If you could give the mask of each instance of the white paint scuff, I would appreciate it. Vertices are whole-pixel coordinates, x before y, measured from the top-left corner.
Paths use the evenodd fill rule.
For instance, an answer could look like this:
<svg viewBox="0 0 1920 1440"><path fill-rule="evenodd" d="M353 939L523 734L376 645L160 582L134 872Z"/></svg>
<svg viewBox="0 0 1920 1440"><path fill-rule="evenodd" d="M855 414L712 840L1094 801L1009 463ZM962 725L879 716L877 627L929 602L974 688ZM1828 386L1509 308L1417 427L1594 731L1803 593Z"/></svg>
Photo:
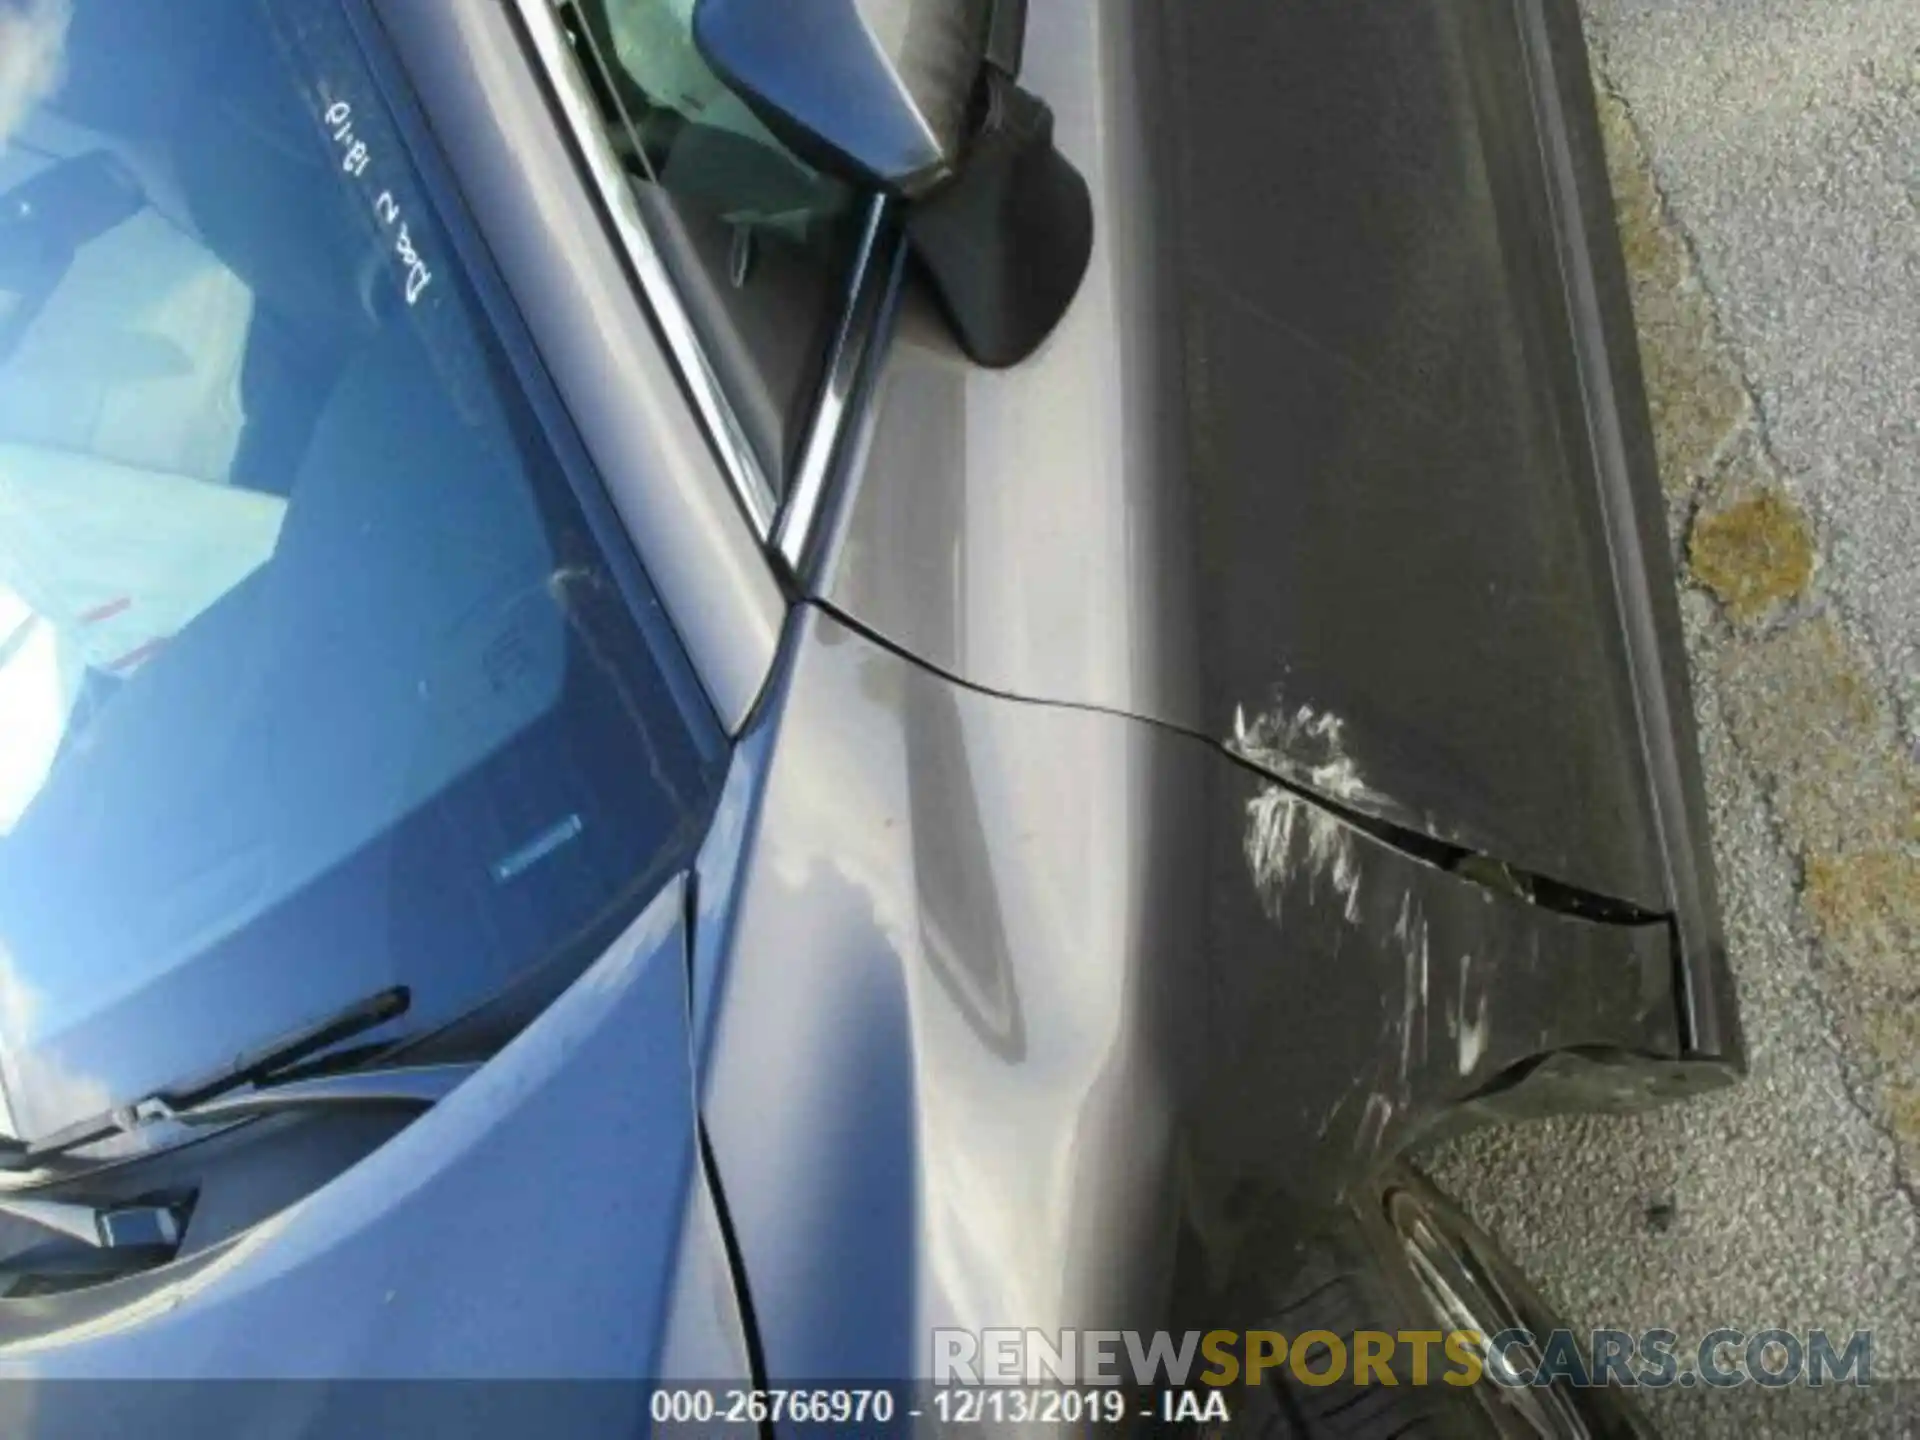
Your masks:
<svg viewBox="0 0 1920 1440"><path fill-rule="evenodd" d="M1291 881L1301 877L1311 886L1328 885L1340 900L1343 916L1350 924L1358 919L1361 878L1354 831L1329 812L1277 786L1268 786L1248 802L1248 826L1242 848L1271 918L1278 919L1283 894Z"/></svg>
<svg viewBox="0 0 1920 1440"><path fill-rule="evenodd" d="M1291 708L1279 705L1249 722L1243 708L1236 709L1233 735L1227 747L1250 762L1335 801L1352 802L1381 798L1367 785L1345 745L1345 720L1307 705Z"/></svg>
<svg viewBox="0 0 1920 1440"><path fill-rule="evenodd" d="M1424 1023L1428 1007L1430 966L1428 925L1425 916L1416 910L1412 895L1404 893L1393 933L1404 957L1400 1035L1400 1077L1405 1083L1412 1071L1415 1040L1419 1040L1422 1059L1426 1054L1426 1028Z"/></svg>
<svg viewBox="0 0 1920 1440"><path fill-rule="evenodd" d="M1468 1021L1466 991L1470 957L1462 957L1460 974L1461 988L1455 1026L1458 1036L1458 1071L1462 1077L1472 1074L1485 1054L1489 1035L1486 990L1484 986L1478 991L1472 1020Z"/></svg>
<svg viewBox="0 0 1920 1440"><path fill-rule="evenodd" d="M1330 886L1340 900L1345 921L1355 923L1360 914L1360 854L1355 831L1328 810L1275 785L1251 800L1245 850L1250 865L1276 919L1282 890L1297 874ZM1352 802L1375 797L1344 747L1344 721L1308 706L1278 707L1249 721L1243 708L1237 708L1227 748L1247 762L1333 801Z"/></svg>
<svg viewBox="0 0 1920 1440"><path fill-rule="evenodd" d="M1367 1154L1379 1151L1395 1109L1392 1098L1384 1092L1377 1092L1370 1096L1355 1133L1354 1148L1357 1153Z"/></svg>

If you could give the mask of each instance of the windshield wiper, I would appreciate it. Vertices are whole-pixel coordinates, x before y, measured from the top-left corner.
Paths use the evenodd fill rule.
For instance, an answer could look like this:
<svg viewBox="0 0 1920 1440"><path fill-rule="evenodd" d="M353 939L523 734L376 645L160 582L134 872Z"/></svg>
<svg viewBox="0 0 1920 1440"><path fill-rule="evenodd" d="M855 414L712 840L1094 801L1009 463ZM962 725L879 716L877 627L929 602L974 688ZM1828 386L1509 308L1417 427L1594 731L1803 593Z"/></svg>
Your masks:
<svg viewBox="0 0 1920 1440"><path fill-rule="evenodd" d="M405 1014L410 1004L410 993L406 986L395 986L357 1002L332 1017L288 1035L261 1050L243 1056L210 1076L154 1093L128 1106L117 1107L69 1126L37 1142L14 1142L0 1148L0 1170L30 1170L59 1155L136 1129L150 1121L187 1118L185 1112L199 1112L208 1102L249 1085L261 1086L302 1060Z"/></svg>
<svg viewBox="0 0 1920 1440"><path fill-rule="evenodd" d="M253 1090L221 1095L184 1110L175 1110L156 1099L153 1116L189 1125L218 1125L300 1109L429 1109L481 1068L479 1061L352 1071L265 1084ZM182 1204L135 1203L95 1205L77 1201L41 1199L0 1193L0 1215L28 1222L45 1231L92 1248L144 1255L173 1252L182 1234Z"/></svg>

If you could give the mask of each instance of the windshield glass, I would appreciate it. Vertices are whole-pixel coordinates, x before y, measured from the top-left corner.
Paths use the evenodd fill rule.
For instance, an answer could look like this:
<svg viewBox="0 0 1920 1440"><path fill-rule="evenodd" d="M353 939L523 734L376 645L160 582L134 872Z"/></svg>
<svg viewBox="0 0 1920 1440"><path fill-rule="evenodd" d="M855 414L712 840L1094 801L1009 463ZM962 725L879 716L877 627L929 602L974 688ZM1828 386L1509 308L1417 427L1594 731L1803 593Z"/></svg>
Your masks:
<svg viewBox="0 0 1920 1440"><path fill-rule="evenodd" d="M0 0L0 1094L8 1133L34 1139L207 1069L395 984L409 988L408 1034L446 1022L524 978L578 964L683 861L704 820L720 752L716 734L631 556L623 553L547 396L378 65L362 18L329 0Z"/></svg>

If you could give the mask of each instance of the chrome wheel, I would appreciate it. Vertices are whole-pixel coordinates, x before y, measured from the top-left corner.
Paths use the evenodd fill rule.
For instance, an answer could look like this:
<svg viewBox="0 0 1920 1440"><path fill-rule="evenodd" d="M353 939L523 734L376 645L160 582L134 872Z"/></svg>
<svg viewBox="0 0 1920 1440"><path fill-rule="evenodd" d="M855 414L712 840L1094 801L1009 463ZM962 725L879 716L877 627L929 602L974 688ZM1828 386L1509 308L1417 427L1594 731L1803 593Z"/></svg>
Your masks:
<svg viewBox="0 0 1920 1440"><path fill-rule="evenodd" d="M1472 1388L1501 1435L1543 1440L1589 1440L1597 1433L1586 1421L1573 1393L1563 1385L1534 1386L1520 1378L1538 1373L1544 1358L1540 1350L1541 1317L1513 1295L1498 1277L1499 1264L1483 1254L1464 1226L1414 1188L1395 1187L1385 1194L1385 1213L1412 1276L1442 1331L1474 1331L1484 1339L1479 1351L1488 1377ZM1486 1342L1512 1329L1527 1332L1530 1338L1496 1349Z"/></svg>

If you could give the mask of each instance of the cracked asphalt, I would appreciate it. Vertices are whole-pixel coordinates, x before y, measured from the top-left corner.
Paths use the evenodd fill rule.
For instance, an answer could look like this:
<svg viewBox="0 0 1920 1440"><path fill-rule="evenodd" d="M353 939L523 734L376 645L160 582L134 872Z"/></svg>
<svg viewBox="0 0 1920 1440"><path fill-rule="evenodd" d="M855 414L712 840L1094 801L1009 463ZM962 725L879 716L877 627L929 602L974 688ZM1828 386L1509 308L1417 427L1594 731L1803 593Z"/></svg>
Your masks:
<svg viewBox="0 0 1920 1440"><path fill-rule="evenodd" d="M1669 1327L1692 1339L1718 1327L1873 1330L1875 1376L1920 1385L1920 5L1900 0L1584 0L1666 489L1704 754L1721 896L1750 1045L1751 1079L1728 1094L1639 1117L1562 1119L1483 1132L1427 1158L1430 1169L1499 1238L1575 1326ZM1920 1417L1845 1403L1671 1391L1649 1397L1655 1418L1674 1435L1920 1434Z"/></svg>

